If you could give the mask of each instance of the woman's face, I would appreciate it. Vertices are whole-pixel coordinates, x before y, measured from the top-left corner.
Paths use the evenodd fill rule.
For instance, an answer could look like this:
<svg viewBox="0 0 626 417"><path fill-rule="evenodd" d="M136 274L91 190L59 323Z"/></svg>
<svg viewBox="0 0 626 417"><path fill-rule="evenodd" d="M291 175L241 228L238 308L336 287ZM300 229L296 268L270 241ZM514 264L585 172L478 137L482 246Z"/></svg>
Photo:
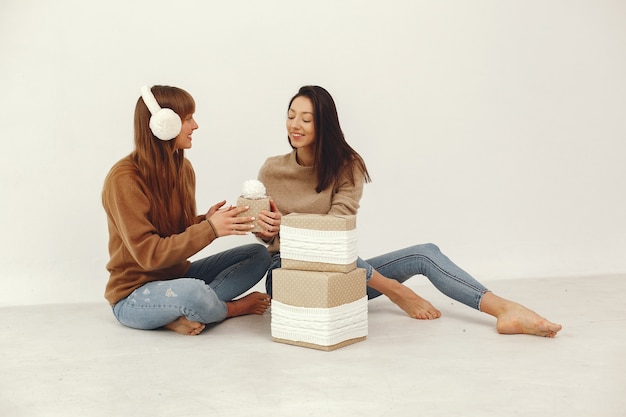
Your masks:
<svg viewBox="0 0 626 417"><path fill-rule="evenodd" d="M182 126L181 131L175 140L175 150L184 149L188 149L192 147L192 132L198 128L198 126L193 117L193 113L182 120Z"/></svg>
<svg viewBox="0 0 626 417"><path fill-rule="evenodd" d="M312 102L308 97L300 96L293 100L289 109L286 124L289 139L292 146L297 149L309 148L313 148L316 138L313 108Z"/></svg>

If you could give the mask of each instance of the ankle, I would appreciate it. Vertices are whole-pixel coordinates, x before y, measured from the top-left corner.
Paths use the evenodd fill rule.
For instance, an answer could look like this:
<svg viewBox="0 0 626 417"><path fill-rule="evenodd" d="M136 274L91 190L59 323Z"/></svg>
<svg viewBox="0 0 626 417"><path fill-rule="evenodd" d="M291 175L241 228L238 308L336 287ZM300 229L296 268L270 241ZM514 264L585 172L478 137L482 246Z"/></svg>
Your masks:
<svg viewBox="0 0 626 417"><path fill-rule="evenodd" d="M236 316L238 314L238 310L236 304L232 301L227 301L226 303L225 301L227 311L226 316L226 318L228 318Z"/></svg>
<svg viewBox="0 0 626 417"><path fill-rule="evenodd" d="M404 298L407 287L395 280L387 278L388 282L387 283L385 295L386 295L391 299Z"/></svg>
<svg viewBox="0 0 626 417"><path fill-rule="evenodd" d="M479 310L494 317L497 317L508 310L509 306L508 305L510 302L496 295L489 291L484 293L480 303Z"/></svg>

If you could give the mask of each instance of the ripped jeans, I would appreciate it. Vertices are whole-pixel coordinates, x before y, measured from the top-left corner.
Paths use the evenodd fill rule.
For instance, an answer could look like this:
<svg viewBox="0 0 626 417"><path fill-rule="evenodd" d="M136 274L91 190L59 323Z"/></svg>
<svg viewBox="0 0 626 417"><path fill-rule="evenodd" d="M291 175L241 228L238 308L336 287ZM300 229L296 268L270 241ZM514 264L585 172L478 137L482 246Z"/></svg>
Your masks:
<svg viewBox="0 0 626 417"><path fill-rule="evenodd" d="M113 313L121 324L135 329L157 329L183 316L192 321L208 324L225 320L227 312L226 301L230 301L247 291L259 282L265 274L270 263L270 257L265 247L260 244L249 244L238 247L192 262L186 276L169 280L149 282L136 289L127 297L119 301L113 308Z"/></svg>
<svg viewBox="0 0 626 417"><path fill-rule="evenodd" d="M489 291L483 285L455 264L432 243L428 243L413 246L371 258L367 260L357 259L357 267L366 269L366 277L369 282L374 269L384 276L402 283L416 275L424 275L440 291L447 296L468 306L478 310L484 293ZM275 253L272 258L272 262L266 278L266 290L271 296L272 276L272 270L281 267L280 253ZM374 299L382 294L368 286L367 291L368 299Z"/></svg>

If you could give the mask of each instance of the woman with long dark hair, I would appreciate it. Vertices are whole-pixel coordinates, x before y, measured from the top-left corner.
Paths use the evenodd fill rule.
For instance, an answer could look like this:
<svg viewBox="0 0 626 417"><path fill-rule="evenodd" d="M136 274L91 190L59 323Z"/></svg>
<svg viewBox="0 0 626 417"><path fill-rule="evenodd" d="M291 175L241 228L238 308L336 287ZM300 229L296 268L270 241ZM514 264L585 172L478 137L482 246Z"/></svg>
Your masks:
<svg viewBox="0 0 626 417"><path fill-rule="evenodd" d="M275 203L275 210L262 212L258 223L265 229L256 235L268 244L273 257L266 281L267 292L271 294L272 277L271 270L281 267L279 235L281 216L290 213L339 214L356 215L365 182L370 182L370 177L363 159L346 141L340 126L334 101L326 90L318 86L303 86L289 102L286 124L291 153L268 158L258 174ZM427 243L412 246L365 260L358 258L357 266L366 270L368 299L384 294L411 317L419 319L435 319L441 316L441 312L402 283L416 275L424 275L444 294L472 308L495 316L497 332L508 334L522 333L553 337L561 330L561 325L551 322L525 307L496 295L446 257L435 244Z"/></svg>

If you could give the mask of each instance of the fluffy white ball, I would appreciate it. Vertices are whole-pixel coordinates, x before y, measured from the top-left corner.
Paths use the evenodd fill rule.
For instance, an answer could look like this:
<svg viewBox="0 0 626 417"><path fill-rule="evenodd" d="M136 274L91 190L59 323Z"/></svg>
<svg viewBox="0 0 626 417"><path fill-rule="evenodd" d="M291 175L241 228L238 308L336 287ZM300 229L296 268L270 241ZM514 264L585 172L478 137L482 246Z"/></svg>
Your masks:
<svg viewBox="0 0 626 417"><path fill-rule="evenodd" d="M242 190L242 197L250 199L258 199L265 198L266 189L264 185L259 180L251 179L253 180L248 180L244 182Z"/></svg>

